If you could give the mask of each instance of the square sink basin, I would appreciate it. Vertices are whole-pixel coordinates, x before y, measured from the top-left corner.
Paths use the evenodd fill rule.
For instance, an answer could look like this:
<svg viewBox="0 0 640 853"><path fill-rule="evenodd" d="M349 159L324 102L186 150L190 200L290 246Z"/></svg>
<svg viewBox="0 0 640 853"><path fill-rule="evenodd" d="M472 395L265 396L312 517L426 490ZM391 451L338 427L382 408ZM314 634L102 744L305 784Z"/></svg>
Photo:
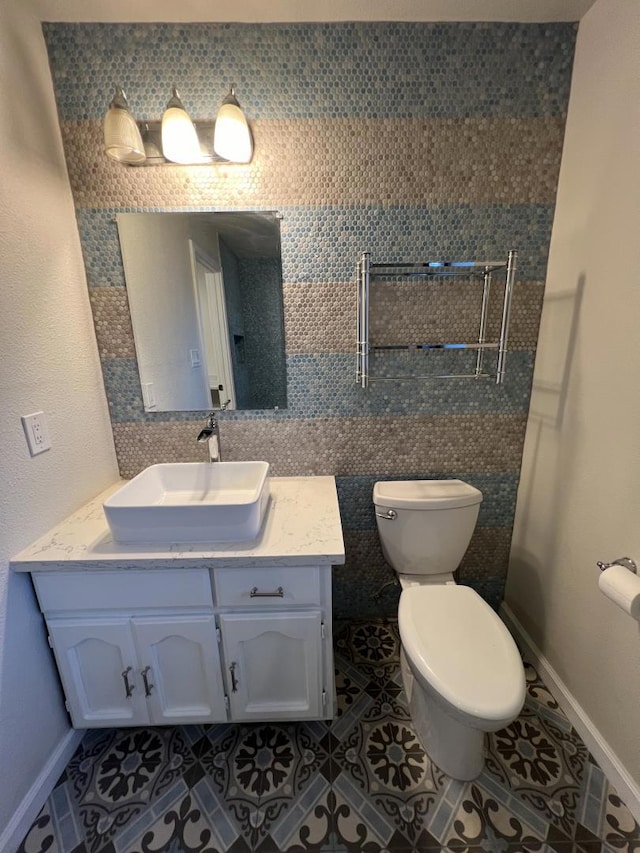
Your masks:
<svg viewBox="0 0 640 853"><path fill-rule="evenodd" d="M268 475L269 463L261 461L243 462L191 463L172 463L151 465L108 498L102 505L115 542L126 544L177 544L242 541L255 538L260 530L269 499Z"/></svg>

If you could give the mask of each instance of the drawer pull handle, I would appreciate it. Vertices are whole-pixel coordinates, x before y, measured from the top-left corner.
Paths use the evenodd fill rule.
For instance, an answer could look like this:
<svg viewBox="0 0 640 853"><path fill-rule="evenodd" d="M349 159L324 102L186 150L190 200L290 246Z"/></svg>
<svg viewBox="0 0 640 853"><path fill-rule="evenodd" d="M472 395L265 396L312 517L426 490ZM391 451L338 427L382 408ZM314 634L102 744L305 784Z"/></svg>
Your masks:
<svg viewBox="0 0 640 853"><path fill-rule="evenodd" d="M125 687L126 698L131 698L133 690L135 689L135 685L130 684L128 676L131 671L133 667L129 666L121 673L124 681Z"/></svg>
<svg viewBox="0 0 640 853"><path fill-rule="evenodd" d="M281 586L274 591L268 592L260 592L257 587L253 587L250 591L250 598L265 597L276 597L283 598L284 594L283 587Z"/></svg>
<svg viewBox="0 0 640 853"><path fill-rule="evenodd" d="M235 693L238 691L238 681L235 672L237 666L237 662L232 662L229 668L231 677L232 688L232 692Z"/></svg>
<svg viewBox="0 0 640 853"><path fill-rule="evenodd" d="M148 674L151 670L151 666L146 666L141 672L144 684L145 694L146 697L150 697L154 684L150 683L148 676Z"/></svg>

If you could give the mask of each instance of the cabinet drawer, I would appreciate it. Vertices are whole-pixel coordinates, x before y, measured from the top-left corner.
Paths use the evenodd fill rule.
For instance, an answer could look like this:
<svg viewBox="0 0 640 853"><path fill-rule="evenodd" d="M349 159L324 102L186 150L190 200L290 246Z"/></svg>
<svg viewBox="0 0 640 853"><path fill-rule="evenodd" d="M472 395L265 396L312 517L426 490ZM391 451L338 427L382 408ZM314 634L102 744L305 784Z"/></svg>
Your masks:
<svg viewBox="0 0 640 853"><path fill-rule="evenodd" d="M278 607L300 605L320 604L319 567L227 568L214 570L214 584L216 592L216 602L218 606L229 606Z"/></svg>
<svg viewBox="0 0 640 853"><path fill-rule="evenodd" d="M130 610L169 608L193 608L211 610L213 605L209 572L205 569L177 569L173 570L161 570L94 571L33 573L33 579L43 612L87 610Z"/></svg>

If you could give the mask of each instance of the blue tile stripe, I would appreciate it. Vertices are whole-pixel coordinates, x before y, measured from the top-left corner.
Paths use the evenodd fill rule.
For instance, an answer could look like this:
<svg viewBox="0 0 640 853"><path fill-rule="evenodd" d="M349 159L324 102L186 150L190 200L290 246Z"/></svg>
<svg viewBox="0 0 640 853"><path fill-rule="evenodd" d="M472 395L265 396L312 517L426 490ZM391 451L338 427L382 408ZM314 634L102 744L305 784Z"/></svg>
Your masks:
<svg viewBox="0 0 640 853"><path fill-rule="evenodd" d="M499 387L493 381L443 380L402 383L386 382L372 385L365 392L355 383L355 358L353 354L290 355L287 360L287 386L288 414L292 417L355 417L369 415L421 415L503 413L523 413L527 411L533 364L533 353L526 351L516 351L508 354L508 369L505 383ZM472 372L475 365L475 353L468 351L444 352L432 351L418 357L421 373ZM398 368L405 376L414 373L406 358L401 358Z"/></svg>
<svg viewBox="0 0 640 853"><path fill-rule="evenodd" d="M405 261L451 259L495 260L505 258L509 248L518 250L518 281L544 281L553 215L553 205L494 205L390 206L343 206L279 207L282 217L281 229L283 281L287 283L308 282L348 282L354 279L356 262L363 251L371 251L373 261ZM159 208L79 209L77 215L89 286L125 286L115 215L119 212L161 212ZM213 208L189 208L195 212L214 211ZM163 208L166 213L184 208Z"/></svg>
<svg viewBox="0 0 640 853"><path fill-rule="evenodd" d="M364 417L374 415L395 415L522 414L527 411L533 367L533 352L515 351L508 355L508 368L504 385L498 386L492 381L448 380L402 383L379 383L364 391L355 383L355 356L351 354L290 355L287 359L287 408L279 410L246 410L225 413L224 419L235 421L260 420L284 420L335 417ZM197 421L205 416L205 412L144 412L137 363L135 358L104 358L102 364L105 384L112 420L117 422ZM429 363L435 369L471 371L475 362L475 354L466 352L442 353L429 353Z"/></svg>
<svg viewBox="0 0 640 853"><path fill-rule="evenodd" d="M76 216L87 278L88 287L99 287L110 286L125 287L125 278L122 260L117 226L115 220L115 210L103 209L98 210L76 209ZM123 210L117 212L130 212Z"/></svg>
<svg viewBox="0 0 640 853"><path fill-rule="evenodd" d="M250 118L501 117L563 115L568 97L576 29L574 24L474 23L433 24L425 23L241 24L124 24L48 23L44 27L61 119L95 119L105 114L115 82L125 86L134 115L142 119L160 118L174 82L179 85L184 102L193 118L213 118L229 82L234 80L240 100Z"/></svg>
<svg viewBox="0 0 640 853"><path fill-rule="evenodd" d="M373 476L342 476L336 478L342 525L344 530L374 530L376 526L372 496L375 482L383 480L454 479L460 479L478 488L483 494L477 527L511 527L513 520L519 476L517 472L509 472L497 474L484 474L472 472L425 472L409 476L405 475Z"/></svg>
<svg viewBox="0 0 640 853"><path fill-rule="evenodd" d="M517 249L519 262L518 279L527 281L544 280L554 205L493 204L488 205L389 206L313 207L283 208L282 235L283 281L290 283L312 281L348 281L354 278L355 263L363 251L372 252L372 261L392 262L445 259L468 260L504 259L509 249Z"/></svg>

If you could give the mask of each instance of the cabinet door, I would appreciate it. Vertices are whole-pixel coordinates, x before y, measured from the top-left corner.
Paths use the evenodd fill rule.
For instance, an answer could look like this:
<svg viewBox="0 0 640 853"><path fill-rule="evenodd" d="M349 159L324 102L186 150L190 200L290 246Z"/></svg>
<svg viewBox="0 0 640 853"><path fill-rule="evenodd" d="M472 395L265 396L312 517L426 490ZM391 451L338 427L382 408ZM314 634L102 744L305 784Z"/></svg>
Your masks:
<svg viewBox="0 0 640 853"><path fill-rule="evenodd" d="M138 676L143 684L153 725L227 721L227 717L214 616L167 617L167 616L133 618L133 623L139 662Z"/></svg>
<svg viewBox="0 0 640 853"><path fill-rule="evenodd" d="M322 717L322 668L321 611L303 613L226 614L220 617L226 671L225 675L232 720L315 719Z"/></svg>
<svg viewBox="0 0 640 853"><path fill-rule="evenodd" d="M48 623L48 628L74 728L144 725L149 723L142 682L137 671L137 657L129 620L121 618L79 620L52 619Z"/></svg>

